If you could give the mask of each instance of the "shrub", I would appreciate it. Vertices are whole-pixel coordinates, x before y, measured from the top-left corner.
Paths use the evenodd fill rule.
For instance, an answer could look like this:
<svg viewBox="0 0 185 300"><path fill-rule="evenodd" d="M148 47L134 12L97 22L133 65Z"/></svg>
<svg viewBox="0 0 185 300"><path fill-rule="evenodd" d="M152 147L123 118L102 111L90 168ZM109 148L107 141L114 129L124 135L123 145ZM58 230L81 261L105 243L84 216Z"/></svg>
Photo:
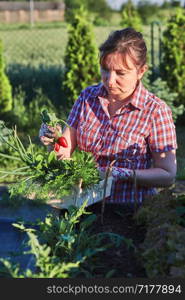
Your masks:
<svg viewBox="0 0 185 300"><path fill-rule="evenodd" d="M43 93L42 89L37 89L35 98L30 102L27 108L27 112L29 120L29 121L27 124L26 129L29 133L29 135L34 136L38 136L38 133L40 128L41 122L41 118L40 114L42 109L47 108L49 111L56 112L56 108L55 107L52 103L50 99ZM34 123L34 127L33 125Z"/></svg>
<svg viewBox="0 0 185 300"><path fill-rule="evenodd" d="M166 80L171 91L178 93L178 99L180 103L185 103L185 63L184 65L185 59L185 18L184 9L178 8L173 16L168 20L167 27L163 34L162 45L163 55L161 67L162 72L161 73L162 78Z"/></svg>
<svg viewBox="0 0 185 300"><path fill-rule="evenodd" d="M174 121L176 121L178 117L178 116L182 115L185 109L183 104L178 105L177 100L178 94L174 92L171 92L166 81L162 80L160 77L157 77L153 82L151 79L151 71L149 70L144 76L142 80L143 83L146 88L151 92L161 99L165 101L170 108L171 108Z"/></svg>
<svg viewBox="0 0 185 300"><path fill-rule="evenodd" d="M70 106L76 99L79 95L82 89L83 89L89 85L95 83L100 80L100 75L98 63L98 54L95 46L93 40L92 26L87 22L85 10L81 8L75 15L72 22L69 26L69 38L66 50L64 62L65 62L65 70L64 75L63 90L67 100L67 104Z"/></svg>
<svg viewBox="0 0 185 300"><path fill-rule="evenodd" d="M13 150L15 149L10 149L9 145L0 139L0 182L9 182L15 180L16 177L11 175L11 170L18 168L22 166L22 162L19 160L14 157L15 156L16 156L16 151ZM2 136L3 134L4 139L8 142L12 131L10 128L4 128L4 121L0 120L0 132ZM3 170L9 171L8 178L6 173L5 175L1 173ZM13 156L14 158L14 159L9 160L9 156Z"/></svg>
<svg viewBox="0 0 185 300"><path fill-rule="evenodd" d="M172 191L167 189L160 192L159 194L145 200L142 206L135 216L139 224L145 224L147 231L145 239L143 243L140 247L140 255L143 261L148 278L185 277L185 254L184 241L185 237L184 218L185 201L184 196L175 196Z"/></svg>
<svg viewBox="0 0 185 300"><path fill-rule="evenodd" d="M133 27L135 30L140 31L141 31L142 24L141 19L138 13L131 0L128 0L127 4L124 7L121 13L122 19L120 23L121 26L124 27Z"/></svg>
<svg viewBox="0 0 185 300"><path fill-rule="evenodd" d="M94 0L86 0L87 2L87 9L92 12L96 14L97 18L101 19L105 19L103 20L109 22L112 14L111 8L108 5L106 0L100 0L96 1L96 6Z"/></svg>
<svg viewBox="0 0 185 300"><path fill-rule="evenodd" d="M110 22L109 21L105 19L95 15L94 17L93 24L96 26L109 26L110 24Z"/></svg>
<svg viewBox="0 0 185 300"><path fill-rule="evenodd" d="M66 21L70 23L73 19L74 15L81 6L82 5L88 12L89 13L95 13L96 15L96 17L109 21L111 16L111 9L108 5L106 0L100 0L96 1L96 5L94 0L65 0L65 8L66 6L65 13L65 21Z"/></svg>
<svg viewBox="0 0 185 300"><path fill-rule="evenodd" d="M151 1L145 0L140 0L138 3L138 12L141 18L142 18L142 22L145 24L148 24L152 21L150 20L155 20L160 10L160 7L155 3L151 3Z"/></svg>
<svg viewBox="0 0 185 300"><path fill-rule="evenodd" d="M11 110L12 108L12 101L11 86L9 82L9 80L4 70L5 70L5 65L3 59L3 47L1 39L0 42L0 111L2 115L3 113Z"/></svg>
<svg viewBox="0 0 185 300"><path fill-rule="evenodd" d="M42 89L43 93L50 99L55 106L63 105L63 100L61 88L61 82L63 79L63 67L54 65L48 66L41 64L37 67L29 65L23 65L16 63L8 65L8 75L13 88L13 98L17 94L17 90L21 88L21 90L25 92L25 99L26 105L35 98L37 93L36 91L39 89Z"/></svg>
<svg viewBox="0 0 185 300"><path fill-rule="evenodd" d="M23 129L29 121L29 115L26 108L25 101L26 96L25 92L20 88L22 87L18 87L15 92L15 94L13 98L13 105L11 115L9 119L9 121L15 125L15 124L17 125L19 129ZM11 123L10 125L12 125Z"/></svg>
<svg viewBox="0 0 185 300"><path fill-rule="evenodd" d="M75 11L79 9L82 4L85 8L87 8L86 5L86 0L64 0L65 6L65 21L67 22L71 22L72 17L73 19L74 13Z"/></svg>
<svg viewBox="0 0 185 300"><path fill-rule="evenodd" d="M13 104L11 112L6 112L8 113L4 114L3 119L8 127L11 127L16 125L19 130L24 137L25 133L25 132L29 135L33 137L38 136L38 132L41 124L41 118L40 114L42 109L46 108L54 112L56 111L56 109L49 98L45 95L41 88L36 89L34 99L33 99L28 103L26 103L26 94L24 90L19 86L19 87L15 89L15 91L13 99Z"/></svg>

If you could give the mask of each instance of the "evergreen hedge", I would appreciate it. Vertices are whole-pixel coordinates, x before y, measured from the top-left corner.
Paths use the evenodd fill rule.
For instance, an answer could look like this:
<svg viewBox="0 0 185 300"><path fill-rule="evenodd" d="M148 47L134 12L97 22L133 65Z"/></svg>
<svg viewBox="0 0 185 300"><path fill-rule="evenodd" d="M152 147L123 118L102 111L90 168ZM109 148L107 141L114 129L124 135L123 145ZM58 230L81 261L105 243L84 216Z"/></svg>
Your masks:
<svg viewBox="0 0 185 300"><path fill-rule="evenodd" d="M137 11L137 10L133 4L131 0L127 0L129 1L124 5L122 12L121 10L121 15L122 19L120 23L121 26L124 27L132 27L137 31L141 31L142 29L142 22L140 17Z"/></svg>
<svg viewBox="0 0 185 300"><path fill-rule="evenodd" d="M5 64L3 60L3 44L1 40L0 41L0 114L2 114L11 110L12 108L12 92L10 83L8 78L6 74L5 73Z"/></svg>
<svg viewBox="0 0 185 300"><path fill-rule="evenodd" d="M178 102L185 104L185 10L181 8L177 8L173 16L168 20L167 27L163 34L162 44L163 56L161 70L162 70L161 75L162 78L167 81L169 88L174 92L178 93Z"/></svg>
<svg viewBox="0 0 185 300"><path fill-rule="evenodd" d="M78 10L71 21L71 24L69 24L69 37L68 42L65 53L64 64L65 64L64 79L62 86L63 92L66 98L67 104L71 105L77 98L82 90L88 86L92 84L96 84L100 79L100 74L98 60L98 51L94 43L93 38L93 31L90 23L88 23L85 10L82 8Z"/></svg>

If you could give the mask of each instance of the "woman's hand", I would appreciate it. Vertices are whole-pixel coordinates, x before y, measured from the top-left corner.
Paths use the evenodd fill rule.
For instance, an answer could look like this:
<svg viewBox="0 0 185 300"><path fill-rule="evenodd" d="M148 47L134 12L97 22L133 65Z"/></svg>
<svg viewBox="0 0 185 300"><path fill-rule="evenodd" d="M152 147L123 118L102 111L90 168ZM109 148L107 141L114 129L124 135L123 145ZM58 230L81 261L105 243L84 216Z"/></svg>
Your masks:
<svg viewBox="0 0 185 300"><path fill-rule="evenodd" d="M69 149L67 148L65 148L61 146L59 150L59 151L56 152L57 159L59 160L70 159L71 158Z"/></svg>
<svg viewBox="0 0 185 300"><path fill-rule="evenodd" d="M58 160L59 159L70 159L71 156L76 147L77 143L76 138L76 129L75 129L72 127L65 127L65 128L62 134L62 128L59 125L55 128L42 124L42 125L39 132L39 137L42 144L48 147L48 151L50 151L54 150L54 140L58 138L59 135L58 134L62 135L66 140L68 145L69 146L65 148L61 146L60 147L59 151L56 152Z"/></svg>
<svg viewBox="0 0 185 300"><path fill-rule="evenodd" d="M43 144L46 146L48 146L48 150L50 151L55 150L55 142L53 141L57 140L62 131L61 132L61 128L58 124L56 128L49 126L43 123L39 132L39 136L42 143ZM59 150L55 151L58 160L67 159L71 158L70 157L69 149L59 146Z"/></svg>
<svg viewBox="0 0 185 300"><path fill-rule="evenodd" d="M130 179L134 177L134 171L130 169L126 168L112 167L112 176L114 180L126 180Z"/></svg>
<svg viewBox="0 0 185 300"><path fill-rule="evenodd" d="M58 136L61 132L61 128L58 124L56 128L54 128L43 123L41 126L39 133L39 138L43 145L51 147L53 150L54 144L54 139L57 139Z"/></svg>
<svg viewBox="0 0 185 300"><path fill-rule="evenodd" d="M113 166L110 171L109 176L112 176L114 181L121 180L128 180L129 178L133 178L134 173L133 170L125 168L113 167L115 166ZM99 167L98 169L101 179L105 179L107 170L109 168L105 167Z"/></svg>

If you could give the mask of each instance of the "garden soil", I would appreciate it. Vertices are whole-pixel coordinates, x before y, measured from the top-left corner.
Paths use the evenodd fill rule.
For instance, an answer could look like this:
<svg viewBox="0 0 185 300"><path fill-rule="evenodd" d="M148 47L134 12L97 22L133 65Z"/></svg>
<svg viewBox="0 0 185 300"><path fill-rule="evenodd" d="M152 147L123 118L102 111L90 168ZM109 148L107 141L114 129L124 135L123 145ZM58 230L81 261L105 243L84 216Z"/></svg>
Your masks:
<svg viewBox="0 0 185 300"><path fill-rule="evenodd" d="M132 207L116 204L106 204L104 213L103 218L103 225L101 219L101 203L97 203L88 208L88 210L96 214L97 218L93 226L94 233L105 232L109 232L117 234L126 238L132 240L134 246L138 249L140 245L144 240L146 232L146 230L143 226L139 226L134 218L135 213ZM147 277L141 261L135 251L133 247L129 247L126 242L122 241L119 247L114 246L109 248L104 252L98 255L100 258L103 266L102 269L102 273L99 271L96 276L98 278L106 275L112 270L114 270L111 276L114 277L121 277L134 278L132 277L142 278Z"/></svg>

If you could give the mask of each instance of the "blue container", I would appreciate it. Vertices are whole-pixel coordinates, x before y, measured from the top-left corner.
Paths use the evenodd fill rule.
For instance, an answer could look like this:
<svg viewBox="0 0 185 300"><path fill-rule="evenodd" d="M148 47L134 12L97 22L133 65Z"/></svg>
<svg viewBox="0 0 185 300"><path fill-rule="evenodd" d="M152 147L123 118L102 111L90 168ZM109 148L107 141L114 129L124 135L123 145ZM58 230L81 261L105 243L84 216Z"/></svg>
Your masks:
<svg viewBox="0 0 185 300"><path fill-rule="evenodd" d="M28 247L26 244L28 240L27 234L24 232L22 232L17 228L12 225L12 223L17 223L17 220L13 218L2 218L1 216L0 221L0 258L6 258L4 259L10 258L11 261L20 265L21 272L27 269L31 269L33 271L35 268L34 263L34 259L33 255L29 254L22 254L22 251L28 251ZM0 266L2 266L2 264L0 261Z"/></svg>

